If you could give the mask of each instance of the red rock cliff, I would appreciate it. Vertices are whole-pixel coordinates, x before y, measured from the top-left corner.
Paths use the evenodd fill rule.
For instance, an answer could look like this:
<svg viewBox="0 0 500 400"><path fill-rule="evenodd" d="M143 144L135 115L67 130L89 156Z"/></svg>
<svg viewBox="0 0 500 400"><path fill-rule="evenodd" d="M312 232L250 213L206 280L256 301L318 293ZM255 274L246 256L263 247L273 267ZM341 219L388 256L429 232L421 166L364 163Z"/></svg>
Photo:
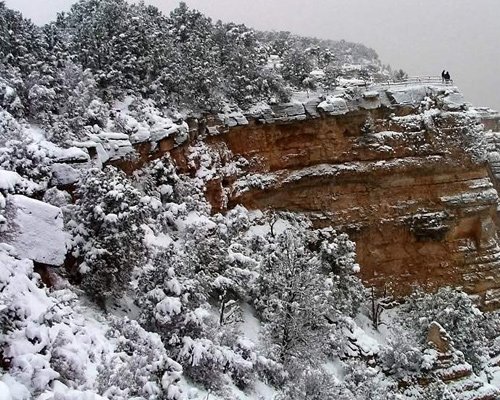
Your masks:
<svg viewBox="0 0 500 400"><path fill-rule="evenodd" d="M459 93L454 88L421 86L409 88L389 88L353 93L348 92L321 102L316 100L255 110L251 115L227 114L209 118L196 129L202 133L196 145L208 146L219 156L207 188L207 195L217 211L240 204L252 209L271 209L292 211L307 214L317 226L333 226L348 233L356 243L361 275L367 285L387 289L398 295L406 295L415 284L431 290L444 285L457 286L476 296L484 308L500 307L500 248L497 233L497 182L482 152L482 134L478 115L465 105ZM187 147L172 149L167 146L183 170L188 170ZM142 155L141 160L159 156L155 154ZM238 168L226 168L233 163Z"/></svg>
<svg viewBox="0 0 500 400"><path fill-rule="evenodd" d="M215 207L223 208L221 192L227 193L228 208L240 203L251 209L269 209L295 211L309 215L317 226L331 225L349 233L356 243L362 278L369 286L386 287L397 295L407 294L415 284L431 290L446 285L458 286L477 296L483 306L492 308L500 306L500 251L497 229L498 197L488 164L479 157L480 149L476 150L480 127L472 114L454 100L450 105L450 93L430 91L410 104L402 104L389 93L378 93L379 97L386 95L389 99L373 106L350 106L343 112L323 112L314 118L306 113L306 118L278 118L270 123L258 118L250 120L248 124L231 127L218 135L209 137L204 141L214 147L227 146L234 160L243 158L249 162L239 175L217 180L221 193L214 190L214 180L210 189Z"/></svg>

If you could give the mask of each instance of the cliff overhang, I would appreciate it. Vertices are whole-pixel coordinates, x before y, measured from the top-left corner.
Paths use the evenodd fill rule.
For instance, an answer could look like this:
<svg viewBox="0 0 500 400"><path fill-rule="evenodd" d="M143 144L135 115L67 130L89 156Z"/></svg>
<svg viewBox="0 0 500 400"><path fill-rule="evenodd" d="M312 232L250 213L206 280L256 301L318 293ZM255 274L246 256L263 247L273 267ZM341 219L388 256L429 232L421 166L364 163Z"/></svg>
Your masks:
<svg viewBox="0 0 500 400"><path fill-rule="evenodd" d="M245 114L232 110L190 121L191 139L178 147L173 141L137 148L139 155L134 163L144 163L169 151L183 172L196 174L202 163L190 146L203 146L212 156L203 166L207 171L207 195L215 211L222 211L240 204L251 209L285 210L308 215L316 226L332 226L348 233L356 243L361 275L366 285L386 289L398 296L407 295L416 285L429 290L448 285L462 288L475 297L484 309L500 307L500 243L497 233L497 212L498 204L497 181L484 152L486 147L480 115L467 105L457 88L441 85L404 86L349 89L332 96L304 99L283 105L261 105ZM121 165L126 169L136 164L130 162Z"/></svg>

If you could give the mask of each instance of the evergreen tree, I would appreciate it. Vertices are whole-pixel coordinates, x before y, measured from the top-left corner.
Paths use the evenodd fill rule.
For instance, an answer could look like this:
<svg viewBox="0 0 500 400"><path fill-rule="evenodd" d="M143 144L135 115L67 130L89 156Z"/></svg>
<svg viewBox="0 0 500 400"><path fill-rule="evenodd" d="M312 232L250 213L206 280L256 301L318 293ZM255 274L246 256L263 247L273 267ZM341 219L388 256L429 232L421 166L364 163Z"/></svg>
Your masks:
<svg viewBox="0 0 500 400"><path fill-rule="evenodd" d="M284 79L296 87L301 88L307 87L308 83L307 79L308 79L313 68L313 64L310 55L298 47L294 47L286 52L283 57L281 73Z"/></svg>
<svg viewBox="0 0 500 400"><path fill-rule="evenodd" d="M74 211L74 216L70 225L74 239L74 254L80 262L79 270L83 275L82 286L92 298L98 301L100 305L105 306L105 300L114 297L120 297L127 288L130 281L133 270L144 265L146 251L143 243L144 232L140 225L145 222L151 210L148 198L144 198L139 191L132 186L124 174L113 167L107 167L103 170L91 169L81 183L77 191L78 198Z"/></svg>

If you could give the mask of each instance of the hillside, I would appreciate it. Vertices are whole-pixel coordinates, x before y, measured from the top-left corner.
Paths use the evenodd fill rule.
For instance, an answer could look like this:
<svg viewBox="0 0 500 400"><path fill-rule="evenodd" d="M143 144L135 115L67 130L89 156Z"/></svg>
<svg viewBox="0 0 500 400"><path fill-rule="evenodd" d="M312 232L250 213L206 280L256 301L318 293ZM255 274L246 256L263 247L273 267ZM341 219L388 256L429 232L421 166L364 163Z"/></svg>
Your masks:
<svg viewBox="0 0 500 400"><path fill-rule="evenodd" d="M410 84L402 70L395 73L381 63L375 51L360 44L302 37L286 32L258 32L242 25L213 21L182 3L166 17L154 7L117 0L81 0L50 24L39 28L0 2L0 400L168 399L172 400L437 399L500 399L500 332L498 267L500 250L497 226L500 133L495 132L495 113L468 105L457 87L427 78Z"/></svg>

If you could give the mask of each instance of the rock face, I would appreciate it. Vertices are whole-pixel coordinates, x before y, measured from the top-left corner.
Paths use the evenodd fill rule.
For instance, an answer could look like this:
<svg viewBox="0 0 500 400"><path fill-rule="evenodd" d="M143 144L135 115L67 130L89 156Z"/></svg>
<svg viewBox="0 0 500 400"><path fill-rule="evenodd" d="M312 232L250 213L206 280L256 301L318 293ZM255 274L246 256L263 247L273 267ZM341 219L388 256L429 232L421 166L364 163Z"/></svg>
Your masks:
<svg viewBox="0 0 500 400"><path fill-rule="evenodd" d="M330 99L318 107L321 115L316 119L304 112L304 118L280 119L268 122L253 118L244 125L227 128L217 135L207 137L206 142L215 148L226 146L235 160L246 159L245 166L237 176L224 177L216 182L219 192L211 185L209 194L216 209L224 209L223 194L229 207L240 204L252 209L286 210L307 214L317 226L333 226L349 233L356 242L361 275L367 285L386 288L396 295L406 295L415 284L431 290L446 285L461 287L478 298L484 308L500 307L500 248L497 233L497 215L498 197L492 172L487 162L477 156L478 120L460 102L461 96L454 91L420 87L406 93L402 90L383 91L348 103L348 111L337 112L340 101ZM370 105L374 98L379 102L377 108Z"/></svg>
<svg viewBox="0 0 500 400"><path fill-rule="evenodd" d="M348 233L356 243L362 278L367 285L387 290L397 296L407 295L415 284L431 291L446 284L459 287L476 296L482 308L500 308L500 242L497 234L498 180L500 169L492 169L482 150L489 146L490 160L500 158L500 140L493 134L488 140L482 131L481 114L468 106L456 88L438 85L432 86L346 88L325 98L298 99L280 106L256 106L246 114L230 109L219 115L189 122L190 140L179 147L173 142L136 145L137 161L117 160L120 166L129 172L151 159L169 152L181 171L197 174L196 161L190 155L189 146L202 146L212 150L214 162L207 181L207 195L215 211L221 211L239 204L251 209L285 210L309 215L316 226L333 226Z"/></svg>

